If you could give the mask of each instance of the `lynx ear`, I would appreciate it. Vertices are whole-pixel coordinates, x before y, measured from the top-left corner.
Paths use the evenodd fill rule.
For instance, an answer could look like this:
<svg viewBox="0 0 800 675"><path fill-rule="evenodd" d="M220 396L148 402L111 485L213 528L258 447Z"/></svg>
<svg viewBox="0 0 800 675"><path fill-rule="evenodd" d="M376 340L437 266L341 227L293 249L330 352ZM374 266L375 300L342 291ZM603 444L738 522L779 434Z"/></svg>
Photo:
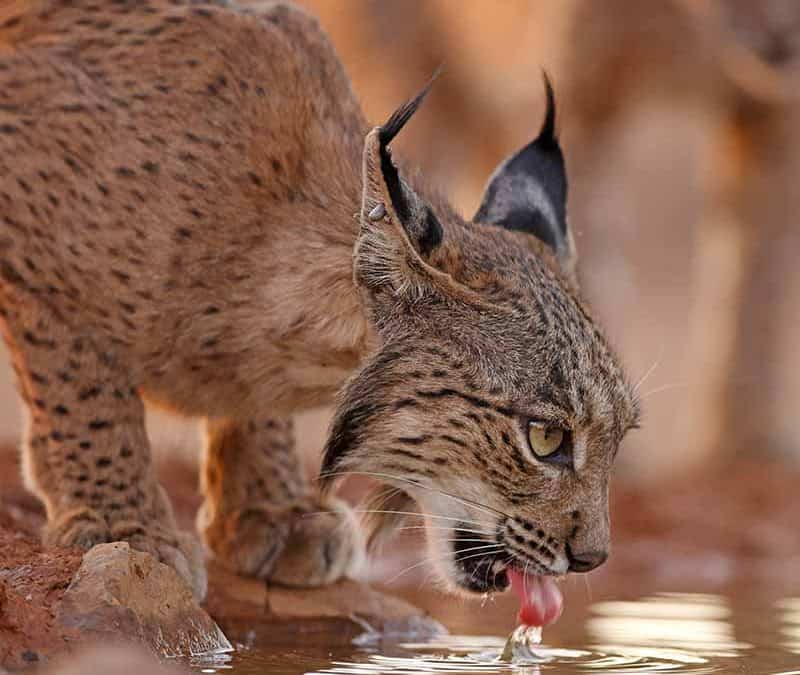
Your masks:
<svg viewBox="0 0 800 675"><path fill-rule="evenodd" d="M566 218L567 183L564 160L555 131L556 112L553 88L546 73L544 77L547 100L547 108L544 122L536 139L507 159L497 168L490 179L480 206L473 220L531 234L552 248L558 257L564 272L571 277L574 271L575 255L574 245Z"/></svg>
<svg viewBox="0 0 800 675"><path fill-rule="evenodd" d="M426 278L436 272L424 261L443 239L443 228L430 206L423 201L403 179L392 159L389 146L391 142L417 110L432 86L433 78L419 94L396 110L385 124L372 130L366 137L363 159L363 188L360 232L355 251L356 280L371 290L387 286L396 295L423 292Z"/></svg>

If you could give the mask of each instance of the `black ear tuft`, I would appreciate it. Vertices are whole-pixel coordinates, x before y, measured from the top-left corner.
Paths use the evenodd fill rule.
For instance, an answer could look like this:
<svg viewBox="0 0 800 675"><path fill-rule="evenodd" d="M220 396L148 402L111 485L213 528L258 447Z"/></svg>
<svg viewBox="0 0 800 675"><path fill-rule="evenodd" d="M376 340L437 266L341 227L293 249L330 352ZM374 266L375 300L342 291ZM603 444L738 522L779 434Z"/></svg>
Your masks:
<svg viewBox="0 0 800 675"><path fill-rule="evenodd" d="M545 86L546 98L546 111L543 123L535 142L543 148L547 147L559 149L558 140L556 134L556 116L555 95L551 81L546 71L542 72Z"/></svg>
<svg viewBox="0 0 800 675"><path fill-rule="evenodd" d="M400 106L380 128L379 135L379 139L382 147L387 147L418 109L428 94L436 80L440 74L442 68L438 68L434 74L422 90L414 97Z"/></svg>
<svg viewBox="0 0 800 675"><path fill-rule="evenodd" d="M410 214L410 207L397 169L392 160L388 146L418 109L428 94L441 70L437 70L422 90L413 98L401 105L379 129L378 135L380 146L381 169L394 209L398 216L404 223L408 222Z"/></svg>
<svg viewBox="0 0 800 675"><path fill-rule="evenodd" d="M543 73L547 103L545 118L538 135L534 140L500 165L490 180L474 220L534 235L552 248L562 257L569 257L572 253L566 218L567 183L564 159L556 134L556 109L553 88L548 75Z"/></svg>

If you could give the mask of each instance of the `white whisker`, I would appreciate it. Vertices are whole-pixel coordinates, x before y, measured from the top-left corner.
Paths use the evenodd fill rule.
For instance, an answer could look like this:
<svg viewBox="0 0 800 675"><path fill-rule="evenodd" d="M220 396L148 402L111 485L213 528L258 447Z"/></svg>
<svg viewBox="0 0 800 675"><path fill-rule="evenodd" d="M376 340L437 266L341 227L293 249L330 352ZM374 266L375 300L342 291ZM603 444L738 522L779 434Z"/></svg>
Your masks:
<svg viewBox="0 0 800 675"><path fill-rule="evenodd" d="M673 389L685 387L689 386L689 382L675 382L673 383L669 383L648 391L640 396L640 399L643 400L654 394Z"/></svg>
<svg viewBox="0 0 800 675"><path fill-rule="evenodd" d="M589 575L585 574L582 575L584 580L586 589L588 601L592 603L592 593L590 584Z"/></svg>
<svg viewBox="0 0 800 675"><path fill-rule="evenodd" d="M434 558L426 557L422 560L406 568L383 583L390 584L406 573L428 563L438 560L443 560L452 557L456 560L460 561L484 555L489 552L500 552L504 547L499 544L491 544L482 546L472 547L459 552L464 553L472 551L479 551L464 557L448 552L448 553Z"/></svg>
<svg viewBox="0 0 800 675"><path fill-rule="evenodd" d="M414 526L403 526L395 528L397 531L404 530L444 530L453 531L455 528L443 525L416 525ZM465 532L471 534L489 534L483 530L470 529L458 527L458 532Z"/></svg>
<svg viewBox="0 0 800 675"><path fill-rule="evenodd" d="M469 524L482 525L482 522L466 520L462 518L443 516L432 514L424 514L416 512L397 511L393 510L367 509L359 509L355 508L351 511L361 514L388 514L410 516L439 519L450 521L461 522ZM330 511L318 511L316 512L310 512L303 514L303 517L319 515L330 514Z"/></svg>
<svg viewBox="0 0 800 675"><path fill-rule="evenodd" d="M492 507L472 501L466 498L460 497L439 489L424 485L417 481L398 475L375 472L348 470L346 471L335 471L324 474L320 474L320 477L333 477L343 475L362 475L380 478L400 481L422 489L430 491L452 499L466 506L480 510L490 515L511 518L509 515Z"/></svg>
<svg viewBox="0 0 800 675"><path fill-rule="evenodd" d="M523 572L523 595L527 597L528 593L527 588L527 574L530 561L526 560L525 565Z"/></svg>
<svg viewBox="0 0 800 675"><path fill-rule="evenodd" d="M633 388L634 393L636 393L645 381L654 373L656 369L659 365L663 357L664 349L664 344L662 343L658 356L650 367L645 373L639 380Z"/></svg>

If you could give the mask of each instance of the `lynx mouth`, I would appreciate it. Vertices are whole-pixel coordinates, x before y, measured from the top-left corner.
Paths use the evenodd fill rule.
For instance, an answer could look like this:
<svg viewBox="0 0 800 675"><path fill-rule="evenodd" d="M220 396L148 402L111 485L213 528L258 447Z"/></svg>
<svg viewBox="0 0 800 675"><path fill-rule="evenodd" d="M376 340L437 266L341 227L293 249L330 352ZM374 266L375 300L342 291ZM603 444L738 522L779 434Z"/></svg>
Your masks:
<svg viewBox="0 0 800 675"><path fill-rule="evenodd" d="M475 539L465 540L457 537L454 547L454 560L458 572L455 580L458 586L470 593L481 594L506 591L510 588L519 600L520 606L518 618L523 625L543 626L553 623L559 618L563 610L563 597L555 576L534 561L523 562L516 557L510 559L508 551L500 550L475 555L463 554L470 548L465 548L468 542L475 542Z"/></svg>
<svg viewBox="0 0 800 675"><path fill-rule="evenodd" d="M489 554L477 557L460 559L456 553L455 562L459 573L456 579L457 585L468 592L481 594L506 591L510 585L508 574L508 565L502 560L507 557L504 553Z"/></svg>

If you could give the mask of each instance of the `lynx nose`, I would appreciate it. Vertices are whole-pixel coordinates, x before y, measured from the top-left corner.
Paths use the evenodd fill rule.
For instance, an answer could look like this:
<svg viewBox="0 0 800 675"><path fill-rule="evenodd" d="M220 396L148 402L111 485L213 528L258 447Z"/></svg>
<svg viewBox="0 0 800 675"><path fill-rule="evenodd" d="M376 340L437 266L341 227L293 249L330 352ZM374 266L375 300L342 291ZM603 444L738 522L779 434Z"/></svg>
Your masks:
<svg viewBox="0 0 800 675"><path fill-rule="evenodd" d="M573 572L584 573L592 570L604 563L608 557L608 552L604 550L582 552L575 554L567 544L566 552L569 563L569 570Z"/></svg>

